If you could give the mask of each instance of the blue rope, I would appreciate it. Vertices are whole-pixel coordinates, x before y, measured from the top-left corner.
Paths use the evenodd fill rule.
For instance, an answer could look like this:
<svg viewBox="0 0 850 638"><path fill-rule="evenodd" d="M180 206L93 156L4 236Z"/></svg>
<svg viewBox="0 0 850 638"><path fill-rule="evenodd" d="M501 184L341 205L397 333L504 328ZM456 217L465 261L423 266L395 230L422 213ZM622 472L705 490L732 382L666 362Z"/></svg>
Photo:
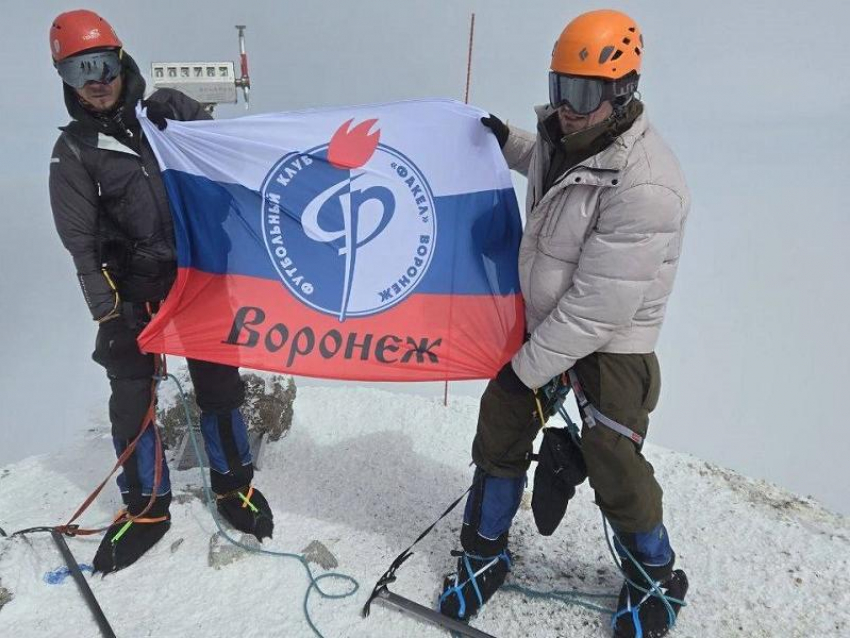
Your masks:
<svg viewBox="0 0 850 638"><path fill-rule="evenodd" d="M234 539L229 535L222 526L215 506L211 490L208 484L203 459L192 425L186 396L178 379L170 373L166 377L174 381L177 386L183 407L186 420L188 433L196 456L199 460L200 472L207 506L221 535L232 544L248 552L298 560L305 570L310 583L305 593L303 604L303 611L308 625L318 638L325 638L312 620L309 610L309 598L314 589L325 599L340 599L352 596L359 590L359 582L351 576L337 572L329 572L315 577L309 564L303 555L287 552L275 551L252 547ZM328 578L334 578L346 581L351 584L351 590L338 594L331 594L324 591L319 585L319 581Z"/></svg>
<svg viewBox="0 0 850 638"><path fill-rule="evenodd" d="M582 599L588 598L607 599L613 600L617 598L616 595L600 593L585 592L577 590L563 590L541 591L520 585L508 584L503 587L504 590L517 592L527 597L555 601L566 604L575 605L589 610L607 614L612 614L616 611L609 607L587 601Z"/></svg>
<svg viewBox="0 0 850 638"><path fill-rule="evenodd" d="M463 557L464 564L466 569L469 576L469 581L472 585L476 595L478 599L479 605L483 604L483 597L479 588L475 574L475 572L472 568L470 563L468 554L465 553ZM459 594L462 599L462 595L459 592Z"/></svg>
<svg viewBox="0 0 850 638"><path fill-rule="evenodd" d="M640 603L634 607L620 610L613 616L611 623L612 628L615 628L618 619L629 614L632 618L632 622L635 630L635 638L643 638L643 627L639 617Z"/></svg>

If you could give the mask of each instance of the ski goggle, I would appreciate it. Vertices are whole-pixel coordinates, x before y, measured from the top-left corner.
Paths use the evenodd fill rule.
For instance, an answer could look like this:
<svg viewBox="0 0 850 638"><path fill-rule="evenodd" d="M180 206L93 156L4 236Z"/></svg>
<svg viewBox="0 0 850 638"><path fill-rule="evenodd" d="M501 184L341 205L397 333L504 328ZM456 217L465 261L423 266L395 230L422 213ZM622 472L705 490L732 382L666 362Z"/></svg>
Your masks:
<svg viewBox="0 0 850 638"><path fill-rule="evenodd" d="M565 75L552 71L549 75L549 92L550 104L554 108L566 105L575 113L579 115L587 115L599 108L603 101L631 95L637 88L638 78L637 74L630 74L625 77L615 81L589 77Z"/></svg>
<svg viewBox="0 0 850 638"><path fill-rule="evenodd" d="M112 82L120 75L121 69L120 54L118 50L104 50L76 55L56 63L56 67L60 76L65 83L76 89L81 89L89 82L95 82L107 84Z"/></svg>

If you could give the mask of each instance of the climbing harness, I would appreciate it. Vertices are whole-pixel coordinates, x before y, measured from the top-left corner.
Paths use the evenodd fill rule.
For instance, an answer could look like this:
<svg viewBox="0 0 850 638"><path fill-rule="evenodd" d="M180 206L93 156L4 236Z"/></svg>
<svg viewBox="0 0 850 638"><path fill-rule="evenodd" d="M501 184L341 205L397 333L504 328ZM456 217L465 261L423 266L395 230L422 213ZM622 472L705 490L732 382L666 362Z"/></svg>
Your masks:
<svg viewBox="0 0 850 638"><path fill-rule="evenodd" d="M640 446L643 444L644 438L633 430L604 415L594 406L588 401L575 372L571 369L568 373L570 383L577 400L578 407L584 423L588 428L593 428L600 424L628 438Z"/></svg>

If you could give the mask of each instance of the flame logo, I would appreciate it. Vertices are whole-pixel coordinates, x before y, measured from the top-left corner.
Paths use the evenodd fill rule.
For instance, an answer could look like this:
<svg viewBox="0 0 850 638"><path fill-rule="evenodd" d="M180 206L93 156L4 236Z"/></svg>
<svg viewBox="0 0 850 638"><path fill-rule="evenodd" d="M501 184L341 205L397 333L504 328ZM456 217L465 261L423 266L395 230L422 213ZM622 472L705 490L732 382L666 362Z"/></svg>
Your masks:
<svg viewBox="0 0 850 638"><path fill-rule="evenodd" d="M380 129L370 134L369 129L376 123L377 119L366 120L349 131L349 127L353 121L353 117L338 128L331 140L328 149L328 160L334 167L342 169L352 169L360 167L366 164L372 156L380 140Z"/></svg>

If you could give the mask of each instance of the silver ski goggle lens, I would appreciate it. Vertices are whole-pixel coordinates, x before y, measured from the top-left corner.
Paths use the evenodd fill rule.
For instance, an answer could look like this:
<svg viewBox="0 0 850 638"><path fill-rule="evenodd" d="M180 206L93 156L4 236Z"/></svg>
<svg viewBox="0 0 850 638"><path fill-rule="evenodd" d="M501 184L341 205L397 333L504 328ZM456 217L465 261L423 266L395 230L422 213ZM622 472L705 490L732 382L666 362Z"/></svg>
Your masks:
<svg viewBox="0 0 850 638"><path fill-rule="evenodd" d="M636 92L639 76L633 73L614 81L604 79L580 76L565 75L552 71L549 75L549 93L550 103L553 108L564 106L569 107L571 111L579 115L587 115L598 109L603 101L627 97Z"/></svg>
<svg viewBox="0 0 850 638"><path fill-rule="evenodd" d="M549 78L549 95L551 107L557 108L566 105L575 113L581 115L586 115L598 109L606 96L606 81L600 79L577 76L570 76L550 71Z"/></svg>
<svg viewBox="0 0 850 638"><path fill-rule="evenodd" d="M112 82L120 75L121 69L120 54L118 50L106 50L76 55L56 63L56 67L60 76L65 83L76 89L82 89L87 83L92 82L107 84Z"/></svg>

